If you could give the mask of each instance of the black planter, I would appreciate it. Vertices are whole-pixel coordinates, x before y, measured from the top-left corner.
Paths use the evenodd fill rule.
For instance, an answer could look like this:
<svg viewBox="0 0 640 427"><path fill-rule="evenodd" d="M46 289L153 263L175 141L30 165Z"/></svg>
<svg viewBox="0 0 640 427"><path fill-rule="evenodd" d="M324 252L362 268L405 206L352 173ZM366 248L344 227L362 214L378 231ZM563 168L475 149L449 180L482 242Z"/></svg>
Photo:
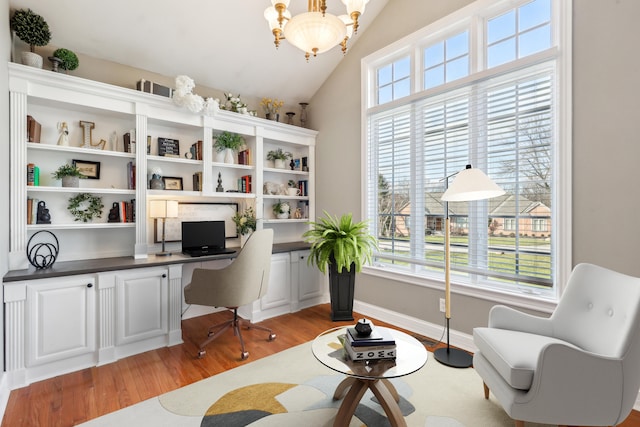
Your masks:
<svg viewBox="0 0 640 427"><path fill-rule="evenodd" d="M331 303L331 321L345 321L354 320L353 315L354 290L356 269L354 264L351 265L350 272L343 268L342 272L338 272L334 264L330 262L329 267L330 297Z"/></svg>

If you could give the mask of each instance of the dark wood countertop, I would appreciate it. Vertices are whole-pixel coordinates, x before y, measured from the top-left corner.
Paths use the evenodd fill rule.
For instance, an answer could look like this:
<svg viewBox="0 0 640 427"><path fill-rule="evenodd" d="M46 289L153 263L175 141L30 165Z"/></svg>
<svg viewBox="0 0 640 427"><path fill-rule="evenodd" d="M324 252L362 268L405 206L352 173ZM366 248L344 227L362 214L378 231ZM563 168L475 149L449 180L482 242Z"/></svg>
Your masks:
<svg viewBox="0 0 640 427"><path fill-rule="evenodd" d="M26 269L8 271L3 278L4 283L10 282L68 276L129 269L198 262L221 259L235 258L240 248L231 246L237 253L230 254L196 257L192 257L177 253L167 256L157 256L150 254L147 258L121 257L61 262L55 263L51 268L38 270L33 267ZM309 249L310 244L303 242L291 242L287 243L277 243L273 245L273 254Z"/></svg>

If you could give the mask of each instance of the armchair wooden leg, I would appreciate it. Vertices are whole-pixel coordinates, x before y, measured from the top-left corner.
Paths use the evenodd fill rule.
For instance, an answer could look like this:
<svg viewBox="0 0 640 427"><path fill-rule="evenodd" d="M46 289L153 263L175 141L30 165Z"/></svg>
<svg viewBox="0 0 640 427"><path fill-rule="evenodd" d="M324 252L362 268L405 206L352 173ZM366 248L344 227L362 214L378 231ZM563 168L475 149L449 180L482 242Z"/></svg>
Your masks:
<svg viewBox="0 0 640 427"><path fill-rule="evenodd" d="M490 390L488 386L483 381L484 395L485 399L489 399L489 394ZM516 426L519 427L521 426Z"/></svg>
<svg viewBox="0 0 640 427"><path fill-rule="evenodd" d="M515 427L525 427L525 425L524 421L520 420L515 420Z"/></svg>

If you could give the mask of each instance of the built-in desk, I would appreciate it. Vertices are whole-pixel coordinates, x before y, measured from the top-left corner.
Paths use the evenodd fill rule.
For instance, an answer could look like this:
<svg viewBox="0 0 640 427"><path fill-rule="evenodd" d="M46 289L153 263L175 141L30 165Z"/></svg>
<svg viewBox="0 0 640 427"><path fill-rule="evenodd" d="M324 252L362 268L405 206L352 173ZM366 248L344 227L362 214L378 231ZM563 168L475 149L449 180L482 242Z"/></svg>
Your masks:
<svg viewBox="0 0 640 427"><path fill-rule="evenodd" d="M119 257L79 261L57 262L51 268L39 270L33 268L9 271L3 278L5 313L5 367L11 390L39 380L93 366L110 363L121 358L153 349L182 343L183 286L190 281L191 273L197 267L220 268L236 257L237 253L200 257L191 257L180 254L165 256L152 255L147 258ZM328 299L319 272L307 266L309 244L297 242L274 244L269 289L262 300L243 308L243 316L256 321L323 302Z"/></svg>
<svg viewBox="0 0 640 427"><path fill-rule="evenodd" d="M119 257L61 262L55 263L51 268L38 270L33 267L26 269L9 271L3 278L3 282L10 282L67 276L72 275L97 273L111 271L189 263L213 260L234 258L237 254L229 254L198 257L190 257L177 252L169 256L160 256L150 255L146 258L136 259L132 257ZM273 253L275 254L309 249L310 244L302 242L290 242L286 243L277 243L273 245ZM229 248L238 250L241 248Z"/></svg>

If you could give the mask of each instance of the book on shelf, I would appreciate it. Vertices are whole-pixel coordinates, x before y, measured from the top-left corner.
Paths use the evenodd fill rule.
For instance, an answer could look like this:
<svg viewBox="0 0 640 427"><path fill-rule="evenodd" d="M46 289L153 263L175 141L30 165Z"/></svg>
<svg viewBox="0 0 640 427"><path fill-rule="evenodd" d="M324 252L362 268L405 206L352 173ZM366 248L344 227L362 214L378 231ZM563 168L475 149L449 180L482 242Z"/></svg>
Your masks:
<svg viewBox="0 0 640 427"><path fill-rule="evenodd" d="M246 175L239 178L238 179L237 184L238 188L238 192L243 193L251 193L252 191L252 179L251 175Z"/></svg>
<svg viewBox="0 0 640 427"><path fill-rule="evenodd" d="M381 345L370 347L354 347L349 343L348 332L338 337L345 351L351 360L356 361L361 360L394 359L396 358L396 345Z"/></svg>
<svg viewBox="0 0 640 427"><path fill-rule="evenodd" d="M246 149L238 152L238 164L243 165L251 165L251 152L249 148Z"/></svg>
<svg viewBox="0 0 640 427"><path fill-rule="evenodd" d="M27 185L30 186L35 186L35 164L30 162L27 166Z"/></svg>
<svg viewBox="0 0 640 427"><path fill-rule="evenodd" d="M303 196L308 196L308 180L302 180L298 181L298 187L300 191L300 195Z"/></svg>
<svg viewBox="0 0 640 427"><path fill-rule="evenodd" d="M123 151L127 153L135 153L136 149L135 146L136 140L135 129L133 129L123 135Z"/></svg>
<svg viewBox="0 0 640 427"><path fill-rule="evenodd" d="M351 346L356 347L392 346L395 346L395 340L389 331L387 329L374 328L369 336L359 336L354 327L347 327L347 339Z"/></svg>
<svg viewBox="0 0 640 427"><path fill-rule="evenodd" d="M192 144L189 150L191 155L191 159L196 160L203 160L202 147L202 141L200 140L193 144Z"/></svg>
<svg viewBox="0 0 640 427"><path fill-rule="evenodd" d="M32 224L32 217L33 203L33 199L29 198L27 198L27 225Z"/></svg>
<svg viewBox="0 0 640 427"><path fill-rule="evenodd" d="M202 172L199 171L193 174L193 191L203 191L202 186Z"/></svg>
<svg viewBox="0 0 640 427"><path fill-rule="evenodd" d="M127 175L128 189L132 189L135 190L136 188L136 166L134 162L130 161L127 165Z"/></svg>
<svg viewBox="0 0 640 427"><path fill-rule="evenodd" d="M37 224L37 207L40 200L37 198L28 198L27 201L27 207L28 213L27 224ZM31 201L31 208L29 211L29 201Z"/></svg>
<svg viewBox="0 0 640 427"><path fill-rule="evenodd" d="M27 134L28 142L40 143L41 133L41 124L36 121L31 115L27 115Z"/></svg>

